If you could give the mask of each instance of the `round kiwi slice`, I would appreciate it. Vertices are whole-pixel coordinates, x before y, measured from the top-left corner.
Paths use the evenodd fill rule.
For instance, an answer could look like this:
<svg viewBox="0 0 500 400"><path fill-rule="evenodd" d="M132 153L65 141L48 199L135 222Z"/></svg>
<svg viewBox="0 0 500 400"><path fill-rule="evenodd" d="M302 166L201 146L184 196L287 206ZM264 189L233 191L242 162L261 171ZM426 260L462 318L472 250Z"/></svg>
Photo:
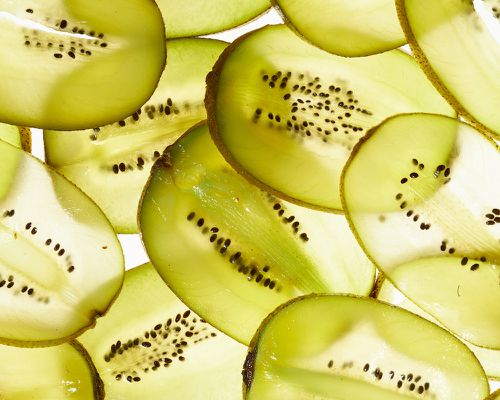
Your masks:
<svg viewBox="0 0 500 400"><path fill-rule="evenodd" d="M497 144L470 126L452 118L427 114L412 114L391 118L372 130L356 147L343 173L342 190L344 208L354 232L365 251L397 288L428 313L457 335L478 346L500 349L500 315L498 306L500 299L499 273L500 269L500 182L498 174L500 170L500 156ZM391 148L389 158L386 151Z"/></svg>
<svg viewBox="0 0 500 400"><path fill-rule="evenodd" d="M266 26L240 38L227 48L207 79L208 89L206 100L210 130L215 141L229 163L249 180L280 197L293 202L324 210L342 210L338 186L342 169L355 143L373 126L389 116L403 112L424 111L454 115L452 110L430 84L413 59L399 50L366 57L344 58L327 53L302 40L284 25Z"/></svg>
<svg viewBox="0 0 500 400"><path fill-rule="evenodd" d="M123 277L123 257L117 237L106 218L92 201L63 177L27 153L0 140L0 157L2 168L0 176L0 342L22 346L54 345L74 336L94 323L95 318L104 313L120 288Z"/></svg>
<svg viewBox="0 0 500 400"><path fill-rule="evenodd" d="M500 0L477 0L473 1L453 0L396 0L400 21L414 55L433 84L456 110L479 129L487 130L500 136L500 115L498 111L500 103L500 81L497 76L500 65Z"/></svg>
<svg viewBox="0 0 500 400"><path fill-rule="evenodd" d="M280 307L268 316L255 335L250 346L244 369L244 399L272 400L282 398L289 400L315 399L328 400L394 400L413 399L462 400L483 399L489 391L488 382L480 365L474 355L463 343L443 329L407 311L373 299L350 296L328 295L322 296L312 295L293 300Z"/></svg>
<svg viewBox="0 0 500 400"><path fill-rule="evenodd" d="M379 53L399 47L405 44L406 40L398 19L394 0L361 0L353 1L347 0L337 1L311 0L306 2L299 0L274 0L276 7L282 14L292 29L315 45L334 54L350 57L355 56L364 56Z"/></svg>
<svg viewBox="0 0 500 400"><path fill-rule="evenodd" d="M146 264L127 271L123 288L115 303L106 316L98 321L95 328L86 332L78 339L88 351L104 383L107 399L135 400L139 398L154 399L178 399L201 400L209 399L234 400L241 395L241 371L247 348L212 327L188 308L171 292L151 265Z"/></svg>
<svg viewBox="0 0 500 400"><path fill-rule="evenodd" d="M260 323L276 306L293 297L314 292L340 292L368 295L373 285L375 270L354 239L344 217L305 208L282 201L250 184L229 166L212 142L206 125L198 125L169 147L153 168L150 180L144 192L139 217L143 241L151 261L165 281L185 303L213 325L246 345Z"/></svg>
<svg viewBox="0 0 500 400"><path fill-rule="evenodd" d="M90 128L110 123L131 114L150 97L159 79L165 63L165 36L162 16L155 2L150 0L111 1L83 0L55 0L47 1L22 0L2 2L0 16L0 79L2 86L0 97L0 121L16 125L65 130Z"/></svg>
<svg viewBox="0 0 500 400"><path fill-rule="evenodd" d="M167 145L171 144L192 125L207 118L203 102L205 91L205 78L220 54L227 44L221 41L205 39L180 39L167 42L167 50L169 57L168 64L155 92L145 105L129 117L107 126L75 132L44 131L45 154L47 162L72 181L96 201L112 223L118 233L137 233L137 210L141 192L147 180L152 165Z"/></svg>

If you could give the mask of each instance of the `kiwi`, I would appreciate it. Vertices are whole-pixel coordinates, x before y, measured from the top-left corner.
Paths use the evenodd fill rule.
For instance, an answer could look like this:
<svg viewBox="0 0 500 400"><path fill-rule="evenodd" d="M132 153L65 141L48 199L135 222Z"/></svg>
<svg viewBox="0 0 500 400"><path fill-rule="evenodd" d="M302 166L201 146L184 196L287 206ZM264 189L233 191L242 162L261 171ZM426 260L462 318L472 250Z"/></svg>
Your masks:
<svg viewBox="0 0 500 400"><path fill-rule="evenodd" d="M123 288L113 307L106 316L98 321L95 328L86 332L78 339L89 352L104 383L107 398L126 400L146 399L233 400L239 398L241 391L241 367L245 358L246 348L209 325L181 302L168 288L150 263L127 271Z"/></svg>
<svg viewBox="0 0 500 400"><path fill-rule="evenodd" d="M244 399L272 400L282 398L289 400L315 399L328 400L386 400L413 399L462 400L483 399L489 391L488 382L480 365L470 350L454 336L434 324L405 310L368 298L334 295L312 295L293 300L280 307L268 316L255 335L250 346L244 369Z"/></svg>
<svg viewBox="0 0 500 400"><path fill-rule="evenodd" d="M163 20L155 2L151 0L131 0L126 2L115 0L103 2L95 0L51 1L20 0L2 2L0 17L0 79L3 83L0 98L0 121L15 125L64 130L89 128L113 122L131 114L147 100L154 90L165 64L165 37Z"/></svg>
<svg viewBox="0 0 500 400"><path fill-rule="evenodd" d="M500 300L499 274L500 270L500 186L498 176L500 169L499 146L469 125L448 117L428 114L413 114L393 117L372 130L355 148L342 176L342 193L344 208L353 230L363 248L381 270L405 295L456 335L478 346L500 350L500 315L498 307ZM394 207L387 206L391 200Z"/></svg>
<svg viewBox="0 0 500 400"><path fill-rule="evenodd" d="M31 153L31 132L29 128L22 127L18 127L6 124L0 123L0 139L8 143L24 150Z"/></svg>
<svg viewBox="0 0 500 400"><path fill-rule="evenodd" d="M500 389L496 391L486 398L485 400L500 400Z"/></svg>
<svg viewBox="0 0 500 400"><path fill-rule="evenodd" d="M207 79L208 89L206 101L210 131L217 145L229 163L251 182L288 201L323 210L341 211L341 204L338 186L342 169L353 147L367 130L387 117L401 112L424 111L454 115L452 110L430 84L411 57L399 50L358 58L343 58L325 52L303 41L282 24L262 28L238 39L226 49Z"/></svg>
<svg viewBox="0 0 500 400"><path fill-rule="evenodd" d="M122 233L137 233L137 210L141 192L147 180L152 165L167 145L171 144L192 125L206 118L206 113L203 102L205 90L205 77L224 48L227 44L221 41L205 39L180 39L167 42L169 62L155 92L148 102L130 116L110 125L82 131L70 132L44 131L45 152L47 162L72 181L96 201L112 223L116 231Z"/></svg>
<svg viewBox="0 0 500 400"><path fill-rule="evenodd" d="M326 2L322 0L310 0L306 3L300 0L272 0L277 9L283 16L291 28L311 43L329 52L342 56L365 56L382 52L402 46L406 41L397 16L394 0L363 0L351 1L347 0Z"/></svg>

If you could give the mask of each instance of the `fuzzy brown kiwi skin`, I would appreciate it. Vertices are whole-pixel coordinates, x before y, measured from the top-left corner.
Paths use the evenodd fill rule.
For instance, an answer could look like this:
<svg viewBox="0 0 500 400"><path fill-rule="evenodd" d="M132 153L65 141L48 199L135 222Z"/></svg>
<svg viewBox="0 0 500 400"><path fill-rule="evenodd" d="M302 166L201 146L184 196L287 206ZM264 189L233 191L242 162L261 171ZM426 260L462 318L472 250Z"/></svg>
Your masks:
<svg viewBox="0 0 500 400"><path fill-rule="evenodd" d="M68 343L81 354L86 360L92 375L93 384L94 400L105 400L105 387L103 382L99 375L99 374L89 354L86 350L76 339Z"/></svg>
<svg viewBox="0 0 500 400"><path fill-rule="evenodd" d="M21 148L25 151L29 153L31 153L32 149L32 137L31 130L27 127L18 127L19 132L21 139Z"/></svg>

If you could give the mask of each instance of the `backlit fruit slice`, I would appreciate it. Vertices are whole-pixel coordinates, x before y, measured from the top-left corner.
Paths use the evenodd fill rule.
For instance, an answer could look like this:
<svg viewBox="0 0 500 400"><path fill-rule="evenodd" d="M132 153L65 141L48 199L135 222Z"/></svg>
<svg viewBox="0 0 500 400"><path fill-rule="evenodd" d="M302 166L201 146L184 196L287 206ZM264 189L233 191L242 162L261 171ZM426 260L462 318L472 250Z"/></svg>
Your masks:
<svg viewBox="0 0 500 400"><path fill-rule="evenodd" d="M497 75L500 68L500 0L439 0L396 0L399 18L413 53L429 78L440 92L459 113L481 130L488 130L500 136L500 80Z"/></svg>
<svg viewBox="0 0 500 400"><path fill-rule="evenodd" d="M453 114L452 110L435 90L410 56L398 50L368 57L344 58L327 53L303 41L285 26L277 25L262 28L239 39L226 49L209 76L206 103L211 133L219 148L230 164L252 182L284 199L320 209L341 210L341 205L338 187L342 169L355 143L373 126L391 115L403 112L424 111L448 114Z"/></svg>
<svg viewBox="0 0 500 400"><path fill-rule="evenodd" d="M368 298L359 298L352 296L307 296L292 301L274 311L259 328L251 343L244 370L244 399L272 400L280 398L290 400L314 399L329 400L398 400L408 399L461 400L482 400L489 391L488 382L480 365L470 350L455 337L436 325L405 310Z"/></svg>
<svg viewBox="0 0 500 400"><path fill-rule="evenodd" d="M243 343L247 344L262 320L277 306L290 298L309 293L340 292L366 295L371 291L375 273L374 268L355 241L344 217L317 211L286 203L250 184L229 166L212 142L206 125L200 125L189 132L169 148L153 168L151 177L143 196L139 219L143 241L150 259L164 280L185 303L213 325Z"/></svg>
<svg viewBox="0 0 500 400"><path fill-rule="evenodd" d="M102 383L89 359L85 351L77 344L66 344L44 348L22 348L0 345L0 399L5 400L25 400L29 399L46 400L62 400L66 399L77 400L99 400L104 399L104 393L102 389Z"/></svg>
<svg viewBox="0 0 500 400"><path fill-rule="evenodd" d="M365 56L397 48L405 44L406 40L398 19L395 5L393 0L360 0L356 1L342 0L310 0L306 2L299 0L274 0L277 7L294 30L313 44L331 53L343 56Z"/></svg>
<svg viewBox="0 0 500 400"><path fill-rule="evenodd" d="M245 358L247 348L213 328L188 308L173 294L150 264L146 264L126 272L124 286L119 296L107 315L99 320L95 328L88 331L78 339L88 351L103 381L107 398L124 400L149 399L178 399L201 400L209 399L232 400L241 397L241 368Z"/></svg>
<svg viewBox="0 0 500 400"><path fill-rule="evenodd" d="M109 218L118 233L137 233L137 209L142 190L147 180L152 165L167 145L171 144L190 127L206 118L206 113L203 102L205 91L205 78L220 54L227 44L220 41L205 39L180 39L167 42L169 61L158 87L150 100L131 116L113 124L98 128L75 132L44 131L45 151L47 162L72 181L93 198Z"/></svg>
<svg viewBox="0 0 500 400"><path fill-rule="evenodd" d="M97 206L71 183L30 155L0 140L0 162L2 169L0 176L0 342L24 346L52 345L74 336L94 323L95 318L104 313L120 288L123 277L123 257L119 242L111 226ZM4 170L11 174L10 178L5 178Z"/></svg>
<svg viewBox="0 0 500 400"><path fill-rule="evenodd" d="M24 150L30 152L31 150L31 132L29 128L19 127L11 125L0 123L0 140L6 141L6 142Z"/></svg>
<svg viewBox="0 0 500 400"><path fill-rule="evenodd" d="M427 114L396 116L375 128L357 145L344 171L343 180L343 196L344 208L354 232L367 253L398 289L455 334L478 346L500 349L500 288L499 283L500 261L500 154L495 143L468 125L447 117Z"/></svg>
<svg viewBox="0 0 500 400"><path fill-rule="evenodd" d="M150 0L110 0L105 2L94 0L48 0L44 1L26 0L0 0L0 79L2 83L0 95L0 121L18 125L61 130L82 129L110 123L131 114L150 97L160 77L165 61L165 37L163 20L156 4Z"/></svg>

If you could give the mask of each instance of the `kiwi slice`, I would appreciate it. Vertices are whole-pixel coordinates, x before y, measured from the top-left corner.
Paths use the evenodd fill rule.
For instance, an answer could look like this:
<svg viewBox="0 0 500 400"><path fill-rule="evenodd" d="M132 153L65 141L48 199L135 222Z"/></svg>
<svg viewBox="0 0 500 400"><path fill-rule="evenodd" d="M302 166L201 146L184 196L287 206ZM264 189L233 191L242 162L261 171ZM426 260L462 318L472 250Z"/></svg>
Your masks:
<svg viewBox="0 0 500 400"><path fill-rule="evenodd" d="M243 343L247 344L260 323L276 306L293 297L312 292L340 292L368 295L373 285L375 271L350 232L344 217L305 208L282 201L250 184L228 165L212 141L206 125L198 125L172 145L155 165L143 196L139 219L143 242L153 265L176 294L190 307L216 327Z"/></svg>
<svg viewBox="0 0 500 400"><path fill-rule="evenodd" d="M0 123L0 139L12 145L22 149L28 152L32 151L31 150L31 132L29 128L13 126L8 124Z"/></svg>
<svg viewBox="0 0 500 400"><path fill-rule="evenodd" d="M277 9L284 17L292 29L315 45L334 54L350 57L355 56L364 56L378 53L397 48L405 44L406 40L398 19L394 0L362 0L352 1L346 0L338 1L310 0L306 3L300 0L274 0Z"/></svg>
<svg viewBox="0 0 500 400"><path fill-rule="evenodd" d="M413 59L399 50L358 58L343 58L325 52L302 40L284 25L266 26L240 38L225 50L207 81L208 89L206 100L211 134L227 161L250 181L286 200L324 210L340 211L341 204L338 186L342 169L355 143L373 126L389 116L402 112L425 111L454 115L452 110L430 84Z"/></svg>
<svg viewBox="0 0 500 400"><path fill-rule="evenodd" d="M3 83L0 98L0 121L11 124L59 130L82 129L107 124L129 115L148 99L159 80L165 61L165 37L163 20L155 2L150 0L111 1L83 0L66 1L62 0L43 1L22 0L2 2L0 17L0 79Z"/></svg>
<svg viewBox="0 0 500 400"><path fill-rule="evenodd" d="M426 114L412 114L391 118L372 130L356 147L343 173L342 188L344 209L356 236L367 253L389 279L410 299L454 333L477 346L500 349L500 315L498 307L500 296L499 276L500 272L500 186L498 176L500 169L500 157L498 146L491 140L468 125L448 117Z"/></svg>
<svg viewBox="0 0 500 400"><path fill-rule="evenodd" d="M210 399L233 400L241 396L241 367L245 359L246 347L216 330L187 307L171 292L151 265L145 264L127 271L123 288L115 303L107 315L98 321L95 328L86 332L78 339L89 352L104 383L107 398L124 400L147 399L178 399L201 400Z"/></svg>
<svg viewBox="0 0 500 400"><path fill-rule="evenodd" d="M436 325L405 310L368 298L333 295L312 295L293 300L280 307L268 316L255 335L250 346L244 369L244 398L263 400L283 398L290 400L314 399L329 400L384 400L415 399L462 400L483 399L489 391L488 382L480 365L470 350L455 337Z"/></svg>
<svg viewBox="0 0 500 400"><path fill-rule="evenodd" d="M400 21L413 53L430 80L454 108L465 118L481 130L487 130L500 136L500 117L498 110L500 103L500 81L498 77L500 54L499 38L500 26L500 0L488 0L466 1L460 0L396 0Z"/></svg>
<svg viewBox="0 0 500 400"><path fill-rule="evenodd" d="M207 118L203 102L205 91L205 78L220 54L227 44L221 41L205 39L180 39L167 42L167 50L169 57L168 65L154 94L145 105L129 117L107 126L75 132L44 131L45 152L47 162L72 181L93 198L109 218L118 233L137 233L137 210L141 192L147 180L152 165L167 145L171 144L192 125Z"/></svg>
<svg viewBox="0 0 500 400"><path fill-rule="evenodd" d="M0 157L2 168L0 176L0 342L23 346L53 345L72 337L93 324L96 317L105 312L121 285L123 277L123 257L119 242L108 221L94 203L68 181L29 154L5 142L0 141Z"/></svg>

